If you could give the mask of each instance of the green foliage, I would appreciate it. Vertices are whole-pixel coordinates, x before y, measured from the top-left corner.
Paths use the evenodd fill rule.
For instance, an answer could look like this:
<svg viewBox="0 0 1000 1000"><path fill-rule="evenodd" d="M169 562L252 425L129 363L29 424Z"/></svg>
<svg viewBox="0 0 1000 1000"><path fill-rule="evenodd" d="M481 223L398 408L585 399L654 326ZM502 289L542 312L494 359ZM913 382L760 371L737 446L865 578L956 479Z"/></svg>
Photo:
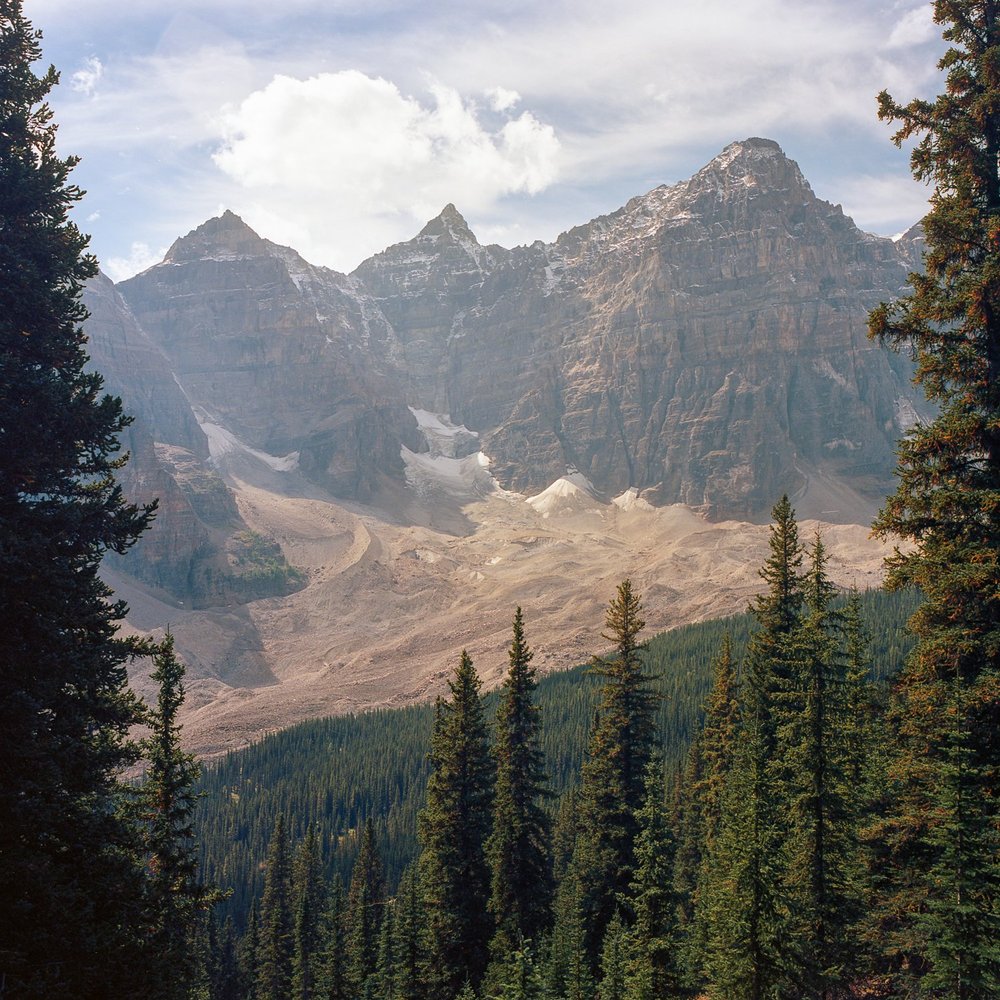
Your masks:
<svg viewBox="0 0 1000 1000"><path fill-rule="evenodd" d="M198 852L192 818L195 800L194 785L201 771L193 756L181 749L177 714L184 700L184 666L176 657L170 632L154 649L152 680L159 685L157 707L147 714L150 733L141 745L147 764L146 777L139 791L144 822L148 872L146 890L149 919L147 969L153 978L161 983L163 1000L173 997L185 1000L199 973L198 956L191 942L192 927L199 926L199 914L217 901L219 896L198 881Z"/></svg>
<svg viewBox="0 0 1000 1000"><path fill-rule="evenodd" d="M68 180L77 159L57 156L55 127L46 97L59 80L54 67L34 74L41 56L40 35L23 16L21 0L7 0L0 11L0 359L0 603L4 624L0 648L0 797L4 803L0 834L0 913L5 917L0 943L0 979L11 994L25 997L130 995L141 988L143 965L137 951L141 942L143 871L135 827L118 808L118 775L139 756L127 733L141 718L141 706L126 688L125 664L139 646L116 635L125 611L97 575L105 551L124 552L147 526L152 512L127 504L113 476L123 463L117 436L128 424L120 400L103 394L101 375L86 371L81 284L98 271L85 238L68 218L83 192Z"/></svg>
<svg viewBox="0 0 1000 1000"><path fill-rule="evenodd" d="M348 897L347 924L347 969L349 986L355 995L363 995L370 978L375 976L378 963L378 952L383 911L386 904L383 867L376 840L374 826L371 820L367 820L364 826L359 853L353 870Z"/></svg>
<svg viewBox="0 0 1000 1000"><path fill-rule="evenodd" d="M215 580L216 586L223 586L254 597L285 595L305 585L307 578L304 572L288 564L279 545L272 539L253 531L243 531L234 535L229 544L231 561L235 564L237 572L226 574L224 581Z"/></svg>
<svg viewBox="0 0 1000 1000"><path fill-rule="evenodd" d="M509 652L509 670L499 696L494 747L496 774L492 832L485 847L491 870L491 891L488 908L496 927L490 946L492 959L503 962L524 940L536 941L551 922L552 879L550 856L550 820L542 805L549 792L540 740L541 718L533 696L537 686L531 662L532 654L525 641L521 609L517 608L513 624L513 636Z"/></svg>
<svg viewBox="0 0 1000 1000"><path fill-rule="evenodd" d="M594 658L593 671L603 679L600 701L583 768L578 810L579 828L573 860L581 884L588 951L595 965L607 925L618 907L618 899L627 892L635 867L634 847L639 825L637 815L643 797L645 773L654 748L656 696L644 671L638 636L645 624L641 616L642 606L629 581L624 580L607 612L604 638L615 643L615 655L612 659Z"/></svg>
<svg viewBox="0 0 1000 1000"><path fill-rule="evenodd" d="M283 818L279 816L269 850L261 907L257 949L255 960L257 974L256 991L260 1000L290 1000L291 996L294 948L290 849Z"/></svg>
<svg viewBox="0 0 1000 1000"><path fill-rule="evenodd" d="M420 885L427 931L427 984L430 996L450 1000L465 984L478 985L485 971L492 924L486 909L489 896L489 872L485 857L485 843L490 831L493 769L489 752L487 726L480 694L480 681L467 654L463 651L453 680L449 681L450 700L437 700L430 754L431 771L427 785L427 801L418 821L421 849L419 860Z"/></svg>
<svg viewBox="0 0 1000 1000"><path fill-rule="evenodd" d="M872 311L869 332L891 346L908 348L917 360L915 380L938 408L935 419L915 425L899 444L898 486L875 521L876 532L915 543L889 560L889 586L917 585L927 600L910 622L918 640L900 681L899 748L890 767L895 799L880 831L900 873L893 896L896 913L884 915L896 928L887 953L904 982L929 971L929 982L945 996L977 998L995 993L1000 973L1000 852L995 821L1000 774L1000 283L1000 82L997 75L1000 22L996 0L937 0L933 12L950 46L938 66L948 77L941 96L900 105L884 92L879 97L879 117L897 123L896 144L917 138L910 160L915 177L933 185L931 209L923 221L926 244L923 273L910 275L911 294Z"/></svg>

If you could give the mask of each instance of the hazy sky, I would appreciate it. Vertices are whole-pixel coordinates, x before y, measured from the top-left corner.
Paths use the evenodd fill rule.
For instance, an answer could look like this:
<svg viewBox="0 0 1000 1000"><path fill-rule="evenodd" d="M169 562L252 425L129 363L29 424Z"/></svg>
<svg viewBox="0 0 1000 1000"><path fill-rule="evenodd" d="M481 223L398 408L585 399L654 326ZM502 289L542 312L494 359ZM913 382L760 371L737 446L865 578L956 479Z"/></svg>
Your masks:
<svg viewBox="0 0 1000 1000"><path fill-rule="evenodd" d="M756 135L776 139L799 164L819 196L840 204L865 230L892 236L922 216L927 196L909 177L908 155L891 145L891 128L877 121L875 95L884 87L901 100L938 93L941 40L926 3L903 0L553 0L439 0L27 0L24 11L43 32L44 58L63 73L53 97L61 151L83 157L73 178L89 191L77 215L106 271L118 280L160 259L172 240L229 207L264 236L295 247L309 260L349 271L371 253L413 235L448 202L455 202L483 243L517 244L549 239L657 185L687 178L731 141Z"/></svg>

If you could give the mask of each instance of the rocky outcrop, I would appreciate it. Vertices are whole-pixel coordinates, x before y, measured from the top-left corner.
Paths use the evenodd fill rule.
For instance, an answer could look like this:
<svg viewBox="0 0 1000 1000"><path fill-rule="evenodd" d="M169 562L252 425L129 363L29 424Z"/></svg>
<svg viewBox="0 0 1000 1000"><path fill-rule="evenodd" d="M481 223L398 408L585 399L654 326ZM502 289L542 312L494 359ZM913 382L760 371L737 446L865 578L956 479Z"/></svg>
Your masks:
<svg viewBox="0 0 1000 1000"><path fill-rule="evenodd" d="M328 269L313 267L291 250L261 239L234 214L227 212L174 243L163 262L119 286L142 325L168 357L193 406L207 419L232 431L249 446L277 457L298 452L300 470L342 496L369 499L383 476L401 478L400 441L416 442L416 429L393 379L402 357L390 326L353 280Z"/></svg>
<svg viewBox="0 0 1000 1000"><path fill-rule="evenodd" d="M690 180L637 197L616 212L565 233L554 242L509 250L480 244L451 204L413 239L366 260L350 277L309 265L291 250L271 244L228 211L175 243L163 262L120 286L133 311L165 354L195 408L252 447L277 457L297 452L300 471L340 496L369 500L385 480L402 481L401 449L424 448L408 406L444 415L475 433L502 486L537 494L573 467L607 498L634 489L661 503L682 502L717 516L758 516L783 492L794 493L815 471L874 498L890 487L895 440L920 409L909 382L909 362L868 342L865 315L879 301L897 296L919 256L918 235L895 242L865 234L836 206L817 199L795 164L769 139L750 139L731 145Z"/></svg>
<svg viewBox="0 0 1000 1000"><path fill-rule="evenodd" d="M128 498L138 504L157 503L156 516L150 528L125 555L107 554L108 565L132 576L169 596L195 606L229 603L286 591L301 583L296 573L285 565L283 583L276 583L273 570L267 580L257 566L242 565L240 538L248 533L232 494L209 460L209 444L185 395L171 373L169 362L143 331L109 279L101 273L87 285L82 299L90 314L86 327L91 365L102 374L106 391L121 397L132 422L122 435L121 444L129 459L117 475Z"/></svg>

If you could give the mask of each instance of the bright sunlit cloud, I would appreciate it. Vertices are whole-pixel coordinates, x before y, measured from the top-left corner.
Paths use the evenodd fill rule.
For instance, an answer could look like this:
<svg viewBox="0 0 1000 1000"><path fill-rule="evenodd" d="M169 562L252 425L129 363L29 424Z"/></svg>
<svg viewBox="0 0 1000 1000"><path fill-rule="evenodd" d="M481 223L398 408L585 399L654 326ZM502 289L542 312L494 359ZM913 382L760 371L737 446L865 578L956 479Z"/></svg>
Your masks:
<svg viewBox="0 0 1000 1000"><path fill-rule="evenodd" d="M910 180L906 153L892 149L889 127L877 121L875 95L884 88L903 102L942 89L936 62L943 47L926 0L814 0L753 0L735 5L727 0L618 0L612 9L599 0L554 0L546 5L489 0L471 6L452 0L421 6L409 0L289 0L278 7L263 0L178 0L174 3L36 0L33 13L44 33L45 58L64 70L66 85L53 94L61 153L83 156L74 179L87 189L95 251L119 269L141 260L132 245L162 246L205 220L219 203L236 211L268 238L293 245L312 261L350 271L370 252L411 236L446 203L455 203L481 238L510 243L550 238L654 186L686 178L731 141L757 135L776 139L823 196L846 205L862 228L887 234L907 227L926 193Z"/></svg>
<svg viewBox="0 0 1000 1000"><path fill-rule="evenodd" d="M328 257L340 226L366 217L401 216L420 225L451 201L470 213L492 208L501 197L514 193L537 194L557 179L560 144L553 128L526 111L488 126L474 104L449 87L433 83L425 102L403 94L392 82L350 70L300 80L280 75L223 116L223 144L213 158L216 164L259 202L282 205L286 231L303 230L308 222L324 219L310 245L326 247Z"/></svg>

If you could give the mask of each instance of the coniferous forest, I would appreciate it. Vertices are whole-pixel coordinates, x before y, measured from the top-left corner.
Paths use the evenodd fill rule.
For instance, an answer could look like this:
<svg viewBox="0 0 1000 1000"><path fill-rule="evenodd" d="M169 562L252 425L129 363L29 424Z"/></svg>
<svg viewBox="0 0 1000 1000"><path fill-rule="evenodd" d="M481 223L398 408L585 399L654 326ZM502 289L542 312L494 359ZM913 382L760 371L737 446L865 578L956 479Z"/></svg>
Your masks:
<svg viewBox="0 0 1000 1000"><path fill-rule="evenodd" d="M912 147L913 174L933 187L923 271L910 277L910 293L870 314L871 338L915 356L916 379L938 411L899 442L898 488L885 502L873 530L902 543L888 563L887 594L837 593L822 536L802 538L788 497L776 501L758 595L744 616L647 637L641 597L626 578L610 597L591 663L539 680L532 665L530 610L513 609L508 669L501 689L488 695L464 651L435 705L303 724L200 771L180 742L183 672L169 635L158 644L117 634L124 611L97 574L103 554L128 549L155 511L130 505L115 482L125 412L85 367L81 286L97 269L69 213L82 194L69 179L75 160L58 158L47 96L58 74L36 74L41 39L13 0L0 4L0 595L4 623L0 677L0 996L238 1000L529 1000L888 998L978 1000L1000 996L1000 134L1000 0L937 0L933 10L947 42L945 94L901 104L883 92L878 111ZM137 656L152 656L159 699L146 706L127 688L126 667Z"/></svg>

